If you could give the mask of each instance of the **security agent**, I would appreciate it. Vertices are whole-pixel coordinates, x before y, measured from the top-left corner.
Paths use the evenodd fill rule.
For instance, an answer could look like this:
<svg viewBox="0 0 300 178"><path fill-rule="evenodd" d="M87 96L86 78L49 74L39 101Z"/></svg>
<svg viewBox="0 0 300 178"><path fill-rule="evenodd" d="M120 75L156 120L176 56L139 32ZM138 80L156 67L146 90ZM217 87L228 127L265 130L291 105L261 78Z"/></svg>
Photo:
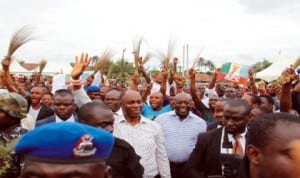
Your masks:
<svg viewBox="0 0 300 178"><path fill-rule="evenodd" d="M20 173L20 165L18 157L14 153L13 149L17 142L22 136L26 131L26 130L22 128L21 124L21 120L22 120L26 117L27 109L27 103L26 99L22 96L18 94L14 93L1 93L0 96L0 178L7 178L18 177Z"/></svg>
<svg viewBox="0 0 300 178"><path fill-rule="evenodd" d="M109 157L106 161L107 164L111 166L112 170L112 178L143 178L144 169L140 163L140 156L137 155L133 147L126 141L119 138L115 137L114 145L111 153ZM79 122L89 125L93 127L106 130L112 133L113 129L114 115L110 108L102 102L97 102L93 101L95 102L90 102L85 104L80 108L78 112L78 116Z"/></svg>
<svg viewBox="0 0 300 178"><path fill-rule="evenodd" d="M62 123L54 123L39 127L23 136L16 146L15 148L15 152L24 158L24 167L19 178L74 178L72 177L81 178L111 178L111 170L109 166L107 166L104 160L108 158L112 149L114 142L114 138L109 132L78 123L68 123L64 122Z"/></svg>

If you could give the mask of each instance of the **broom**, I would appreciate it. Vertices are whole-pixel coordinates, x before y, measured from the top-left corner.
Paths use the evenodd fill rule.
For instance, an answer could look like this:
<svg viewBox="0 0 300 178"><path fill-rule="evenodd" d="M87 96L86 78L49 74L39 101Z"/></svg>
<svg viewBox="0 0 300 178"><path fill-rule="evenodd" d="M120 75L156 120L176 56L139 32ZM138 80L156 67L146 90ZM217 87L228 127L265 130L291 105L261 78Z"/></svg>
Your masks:
<svg viewBox="0 0 300 178"><path fill-rule="evenodd" d="M139 73L138 74L138 69L140 57L139 54L140 56L140 50L142 41L142 37L141 39L140 37L136 39L133 44L133 48L134 52L133 50L134 60L135 68L134 75L138 75Z"/></svg>
<svg viewBox="0 0 300 178"><path fill-rule="evenodd" d="M102 55L96 64L94 70L94 74L96 74L99 70L102 73L105 66L110 62L112 57L113 57L113 53L112 50L108 49L106 49L103 53Z"/></svg>
<svg viewBox="0 0 300 178"><path fill-rule="evenodd" d="M172 38L170 38L169 41L168 45L167 52L163 60L162 59L163 68L169 68L169 65L170 61L174 55L176 48L176 43L174 39Z"/></svg>
<svg viewBox="0 0 300 178"><path fill-rule="evenodd" d="M277 80L278 83L282 85L286 84L292 81L294 76L294 73L295 69L300 65L300 56L299 59L298 57L292 66L291 67L292 72L291 70L292 73L293 71L293 74L289 74L286 76L279 76Z"/></svg>
<svg viewBox="0 0 300 178"><path fill-rule="evenodd" d="M1 63L7 66L12 62L12 58L14 53L23 45L31 40L33 40L32 34L33 30L33 28L29 26L23 26L23 27L16 31L11 38L7 54Z"/></svg>
<svg viewBox="0 0 300 178"><path fill-rule="evenodd" d="M31 35L33 30L31 27L27 26L24 26L15 32L11 38L7 54L4 58L1 63L4 70L7 70L7 73L4 75L10 75L9 71L9 67L12 61L13 55L17 49L18 49L23 45L29 41L33 39L33 38ZM7 78L10 78L6 81L3 82L7 85L9 91L12 92L18 92L18 91L12 84L10 77Z"/></svg>
<svg viewBox="0 0 300 178"><path fill-rule="evenodd" d="M43 59L42 59L39 64L39 74L41 74L45 67L47 63L47 60Z"/></svg>

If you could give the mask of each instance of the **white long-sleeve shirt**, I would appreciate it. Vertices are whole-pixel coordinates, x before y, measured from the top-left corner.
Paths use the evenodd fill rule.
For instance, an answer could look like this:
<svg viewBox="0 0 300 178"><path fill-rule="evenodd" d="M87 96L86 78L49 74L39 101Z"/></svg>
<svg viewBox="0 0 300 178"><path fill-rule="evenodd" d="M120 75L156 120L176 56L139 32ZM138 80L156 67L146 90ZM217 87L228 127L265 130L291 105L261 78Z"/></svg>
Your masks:
<svg viewBox="0 0 300 178"><path fill-rule="evenodd" d="M152 178L159 174L163 178L171 178L170 172L170 168L164 143L164 138L161 127L155 122L145 118L141 117L140 123L134 126L130 125L123 117L114 122L114 133L113 131L114 136L118 137L125 140L133 146L136 152L141 158L140 162L144 168L144 178Z"/></svg>

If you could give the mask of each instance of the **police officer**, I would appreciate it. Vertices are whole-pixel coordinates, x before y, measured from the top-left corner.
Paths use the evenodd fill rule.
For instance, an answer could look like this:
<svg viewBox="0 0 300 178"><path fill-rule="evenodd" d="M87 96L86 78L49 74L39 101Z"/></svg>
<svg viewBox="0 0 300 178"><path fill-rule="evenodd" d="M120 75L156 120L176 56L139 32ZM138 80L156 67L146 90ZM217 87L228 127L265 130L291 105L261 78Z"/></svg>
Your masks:
<svg viewBox="0 0 300 178"><path fill-rule="evenodd" d="M111 133L82 124L78 123L70 123L64 122L60 123L54 123L39 127L23 136L17 144L15 148L15 152L24 158L24 167L19 178L41 177L46 178L56 178L60 177L67 178L111 178L111 171L110 167L106 165L105 161L109 156L114 143L114 139Z"/></svg>
<svg viewBox="0 0 300 178"><path fill-rule="evenodd" d="M124 140L115 137L115 143L112 152L110 156L107 160L107 164L112 167L112 172L113 178L143 178L144 169L139 162L141 157L136 154L134 149L129 143ZM81 122L91 126L96 127L100 129L104 129L110 132L113 132L114 115L110 108L102 102L91 102L86 104L85 104L79 109L78 116L79 122Z"/></svg>

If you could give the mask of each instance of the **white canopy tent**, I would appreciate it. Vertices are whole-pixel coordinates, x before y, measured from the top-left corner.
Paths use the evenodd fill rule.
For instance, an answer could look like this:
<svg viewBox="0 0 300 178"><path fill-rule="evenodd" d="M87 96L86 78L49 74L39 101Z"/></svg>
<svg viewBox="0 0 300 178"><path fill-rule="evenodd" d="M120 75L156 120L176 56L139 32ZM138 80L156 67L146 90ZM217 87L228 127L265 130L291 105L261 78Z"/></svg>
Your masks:
<svg viewBox="0 0 300 178"><path fill-rule="evenodd" d="M10 73L17 74L25 74L25 75L29 73L32 73L30 72L20 65L17 60L12 60L12 64L11 62L10 66L9 70L10 68ZM2 70L2 65L0 65L0 69Z"/></svg>
<svg viewBox="0 0 300 178"><path fill-rule="evenodd" d="M67 63L63 65L59 64L49 61L48 61L43 71L42 72L43 75L50 75L63 74L61 73L66 74L70 74L72 70L72 66L68 63ZM38 70L38 69L39 68L35 69Z"/></svg>
<svg viewBox="0 0 300 178"><path fill-rule="evenodd" d="M257 73L256 74L255 78L260 79L262 79L268 82L270 82L277 79L281 74L284 69L288 67L294 63L296 59L291 59L286 57L281 54L279 54L279 55L276 61L275 61L267 68L262 71L261 71Z"/></svg>

